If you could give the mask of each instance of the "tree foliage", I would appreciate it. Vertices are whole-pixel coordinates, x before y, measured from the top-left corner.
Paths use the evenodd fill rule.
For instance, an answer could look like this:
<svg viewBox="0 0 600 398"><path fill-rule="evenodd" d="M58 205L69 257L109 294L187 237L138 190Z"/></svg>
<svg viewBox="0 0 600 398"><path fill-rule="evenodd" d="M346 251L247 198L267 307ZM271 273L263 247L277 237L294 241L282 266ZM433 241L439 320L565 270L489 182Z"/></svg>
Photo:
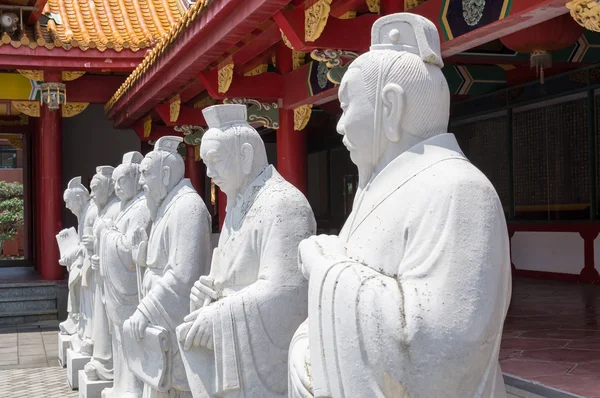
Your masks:
<svg viewBox="0 0 600 398"><path fill-rule="evenodd" d="M0 240L1 242L13 239L13 238L17 233L18 228L24 224L24 210L23 189L23 185L17 182L9 183L0 180Z"/></svg>

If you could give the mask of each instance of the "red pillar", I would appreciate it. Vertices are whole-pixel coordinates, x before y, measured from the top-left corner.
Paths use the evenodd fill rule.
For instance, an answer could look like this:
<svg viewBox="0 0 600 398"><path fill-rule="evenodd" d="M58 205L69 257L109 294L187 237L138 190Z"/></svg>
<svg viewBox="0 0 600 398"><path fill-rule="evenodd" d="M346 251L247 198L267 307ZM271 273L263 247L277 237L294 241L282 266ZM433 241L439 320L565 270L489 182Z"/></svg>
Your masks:
<svg viewBox="0 0 600 398"><path fill-rule="evenodd" d="M380 3L380 11L381 15L386 15L403 12L404 10L404 0L381 0Z"/></svg>
<svg viewBox="0 0 600 398"><path fill-rule="evenodd" d="M279 128L276 135L277 147L277 166L278 170L283 177L305 194L307 193L307 140L305 131L294 131L294 111L280 108L279 113ZM291 72L293 68L292 63L292 54L291 50L281 43L278 49L276 62L279 73L284 74Z"/></svg>
<svg viewBox="0 0 600 398"><path fill-rule="evenodd" d="M203 199L205 195L205 174L203 168L203 162L195 160L195 146L186 144L186 167L185 172L186 178L189 178L193 186Z"/></svg>
<svg viewBox="0 0 600 398"><path fill-rule="evenodd" d="M63 278L64 272L58 261L60 256L55 236L62 228L62 158L61 151L62 147L61 138L61 110L51 112L46 105L42 104L40 110L39 126L37 139L39 147L38 170L39 174L37 194L39 198L39 210L36 214L39 218L39 266L43 280L58 280ZM53 73L45 71L45 82L61 82L60 72Z"/></svg>

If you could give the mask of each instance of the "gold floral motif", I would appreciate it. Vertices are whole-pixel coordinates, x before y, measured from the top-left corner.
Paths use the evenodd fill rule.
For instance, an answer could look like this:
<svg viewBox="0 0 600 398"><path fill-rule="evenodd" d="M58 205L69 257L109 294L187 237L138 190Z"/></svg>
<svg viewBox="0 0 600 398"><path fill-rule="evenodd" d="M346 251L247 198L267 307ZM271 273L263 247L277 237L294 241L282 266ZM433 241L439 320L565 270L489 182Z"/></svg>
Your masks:
<svg viewBox="0 0 600 398"><path fill-rule="evenodd" d="M143 132L144 138L148 138L150 136L152 128L152 119L151 115L148 115L144 121L143 126Z"/></svg>
<svg viewBox="0 0 600 398"><path fill-rule="evenodd" d="M347 11L347 12L340 16L339 19L352 19L356 17L356 11Z"/></svg>
<svg viewBox="0 0 600 398"><path fill-rule="evenodd" d="M299 68L305 64L305 54L307 53L295 51L293 49L292 54L293 71Z"/></svg>
<svg viewBox="0 0 600 398"><path fill-rule="evenodd" d="M208 95L194 103L193 106L195 108L202 108L208 106L213 105L217 102L213 99Z"/></svg>
<svg viewBox="0 0 600 398"><path fill-rule="evenodd" d="M294 50L294 49L291 43L283 31L283 30L280 29L282 40L285 45L290 49Z"/></svg>
<svg viewBox="0 0 600 398"><path fill-rule="evenodd" d="M75 116L81 113L82 112L88 107L89 103L79 102L68 102L62 106L62 117L66 118Z"/></svg>
<svg viewBox="0 0 600 398"><path fill-rule="evenodd" d="M38 81L43 81L44 79L44 71L42 70L17 70L20 74L27 78L31 80Z"/></svg>
<svg viewBox="0 0 600 398"><path fill-rule="evenodd" d="M60 74L62 75L62 80L65 81L72 81L77 79L82 76L87 72L83 71L64 71Z"/></svg>
<svg viewBox="0 0 600 398"><path fill-rule="evenodd" d="M326 26L330 11L330 7L332 0L318 0L314 4L305 10L305 41L309 42L313 42L319 38Z"/></svg>
<svg viewBox="0 0 600 398"><path fill-rule="evenodd" d="M37 101L12 101L12 105L20 112L28 116L33 117L40 117L40 103Z"/></svg>
<svg viewBox="0 0 600 398"><path fill-rule="evenodd" d="M596 0L572 0L565 5L570 11L572 18L580 25L591 31L600 32L600 4L598 4Z"/></svg>
<svg viewBox="0 0 600 398"><path fill-rule="evenodd" d="M179 95L176 95L173 99L170 104L170 122L176 122L179 116L181 103L181 99Z"/></svg>
<svg viewBox="0 0 600 398"><path fill-rule="evenodd" d="M370 12L379 14L380 12L380 0L366 0L367 5ZM407 0L405 1L409 1L411 0Z"/></svg>
<svg viewBox="0 0 600 398"><path fill-rule="evenodd" d="M428 0L404 0L404 10L407 11L418 6L423 3L427 1Z"/></svg>
<svg viewBox="0 0 600 398"><path fill-rule="evenodd" d="M259 65L253 69L245 73L244 76L255 76L266 72L268 68L268 64L262 64L260 65Z"/></svg>
<svg viewBox="0 0 600 398"><path fill-rule="evenodd" d="M219 69L218 74L218 93L226 93L231 85L233 78L233 74L234 64L228 64Z"/></svg>
<svg viewBox="0 0 600 398"><path fill-rule="evenodd" d="M299 131L303 130L309 122L311 116L312 110L312 104L307 104L294 109L294 130Z"/></svg>

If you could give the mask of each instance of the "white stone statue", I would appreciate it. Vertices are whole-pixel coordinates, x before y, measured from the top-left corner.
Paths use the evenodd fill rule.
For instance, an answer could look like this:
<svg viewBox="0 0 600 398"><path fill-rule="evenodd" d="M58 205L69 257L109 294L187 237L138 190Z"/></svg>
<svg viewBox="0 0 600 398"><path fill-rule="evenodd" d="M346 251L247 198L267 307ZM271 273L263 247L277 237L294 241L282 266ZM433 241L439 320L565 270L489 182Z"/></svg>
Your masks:
<svg viewBox="0 0 600 398"><path fill-rule="evenodd" d="M100 269L100 257L99 234L107 225L111 227L120 210L120 203L114 192L114 183L112 176L114 170L113 166L98 166L97 173L93 176L90 187L98 210L98 214L94 223L92 237L94 250L91 259L91 284L94 292L93 329L92 337L93 345L93 352L91 361L85 365L85 372L89 380L112 380L113 376L112 345L109 329L109 325L106 310L104 292L104 281Z"/></svg>
<svg viewBox="0 0 600 398"><path fill-rule="evenodd" d="M299 191L280 176L273 166L268 164L264 143L259 135L246 121L246 105L215 105L202 111L210 128L203 137L200 154L207 167L207 175L227 194L227 213L218 246L214 251L209 275L201 277L195 284L191 292L192 312L177 330L189 382L194 397L287 397L287 351L294 332L307 316L307 284L297 265L297 249L299 242L315 233L316 223L309 203Z"/></svg>
<svg viewBox="0 0 600 398"><path fill-rule="evenodd" d="M193 188L189 179L184 179L184 161L177 151L177 147L182 141L181 137L165 136L156 141L153 151L147 154L140 166L141 177L140 182L144 190L153 223L149 237L143 228L139 227L132 237L133 256L138 266L146 267L140 288L142 299L135 312L124 324L125 354L131 369L144 383L143 398L183 398L192 397L185 373L175 334L176 328L188 313L190 306L189 295L194 282L209 269L211 251L211 219L203 200Z"/></svg>
<svg viewBox="0 0 600 398"><path fill-rule="evenodd" d="M123 324L135 311L139 303L138 284L141 280L141 271L137 268L132 253L132 246L133 236L138 227L149 232L150 222L150 214L143 192L139 183L139 166L143 158L140 153L134 151L124 155L122 164L116 168L112 174L115 193L120 201L120 211L111 227L104 220L100 221L97 230L100 237L99 246L100 273L104 283L104 297L110 332L112 337L112 347L114 371L114 384L112 388L103 389L102 398L113 398L123 397L132 398L141 397L142 391L142 383L129 368L124 356L123 343Z"/></svg>
<svg viewBox="0 0 600 398"><path fill-rule="evenodd" d="M66 206L77 218L78 223L76 236L72 237L69 230L63 230L59 235L65 235L65 239L61 239L59 246L61 249L61 258L58 262L69 270L69 280L68 285L69 289L67 309L68 313L68 319L58 325L62 334L73 335L77 333L80 314L81 276L81 270L85 253L85 249L81 242L83 236L84 224L87 213L91 202L89 192L81 182L81 177L76 177L70 180L63 196ZM64 245L70 246L65 249L62 249Z"/></svg>
<svg viewBox="0 0 600 398"><path fill-rule="evenodd" d="M402 13L382 17L373 25L371 49L351 64L340 85L339 98L343 113L336 127L359 171L359 185L352 211L339 236L317 236L304 241L299 245L299 262L304 275L309 279L308 320L297 331L290 347L289 374L290 397L505 397L506 393L498 360L503 323L510 299L511 285L508 233L501 203L490 181L464 157L453 134L446 133L449 116L449 89L443 74L438 32L431 21L414 14Z"/></svg>

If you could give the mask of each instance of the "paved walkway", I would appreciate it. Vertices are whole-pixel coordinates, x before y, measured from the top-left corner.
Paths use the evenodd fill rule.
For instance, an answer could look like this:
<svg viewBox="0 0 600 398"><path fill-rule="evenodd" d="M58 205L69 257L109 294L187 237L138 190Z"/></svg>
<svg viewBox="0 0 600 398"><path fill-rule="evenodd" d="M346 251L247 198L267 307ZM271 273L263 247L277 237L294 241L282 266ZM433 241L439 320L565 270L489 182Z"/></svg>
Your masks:
<svg viewBox="0 0 600 398"><path fill-rule="evenodd" d="M0 398L65 398L78 396L77 391L73 391L68 387L65 370L58 365L58 343L57 339L58 325L56 321L35 324L12 326L0 326Z"/></svg>

